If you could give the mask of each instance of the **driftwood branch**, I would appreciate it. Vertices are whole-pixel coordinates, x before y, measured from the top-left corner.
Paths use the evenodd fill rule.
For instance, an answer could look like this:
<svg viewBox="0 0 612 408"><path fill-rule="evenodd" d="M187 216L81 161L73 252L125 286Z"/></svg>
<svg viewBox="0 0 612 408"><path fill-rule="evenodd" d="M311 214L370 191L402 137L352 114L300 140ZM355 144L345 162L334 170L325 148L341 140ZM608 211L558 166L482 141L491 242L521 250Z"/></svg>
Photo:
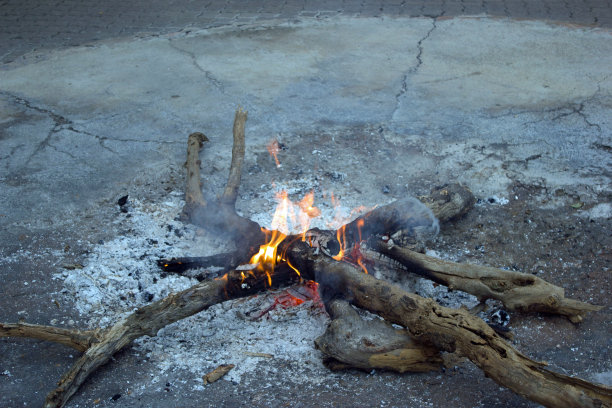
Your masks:
<svg viewBox="0 0 612 408"><path fill-rule="evenodd" d="M99 330L78 330L61 328L57 327L24 323L0 323L0 337L18 337L31 338L59 343L75 349L82 352L86 350L93 344L99 342L103 333Z"/></svg>
<svg viewBox="0 0 612 408"><path fill-rule="evenodd" d="M441 222L445 222L459 218L464 215L472 208L476 201L475 197L469 189L461 184L453 183L432 190L428 196L423 196L418 198L429 208L430 208L436 217Z"/></svg>
<svg viewBox="0 0 612 408"><path fill-rule="evenodd" d="M395 286L363 273L351 264L336 261L324 255L314 255L314 251L303 243L295 243L286 253L291 263L302 271L311 271L320 286L322 298L344 297L357 306L377 314L394 323L404 326L417 341L447 352L453 352L468 358L496 382L531 400L550 407L599 407L612 405L612 388L596 385L577 379L552 372L544 368L545 364L531 360L512 347L482 320L461 309L457 310L440 306L435 301L406 292Z"/></svg>
<svg viewBox="0 0 612 408"><path fill-rule="evenodd" d="M245 123L247 119L248 112L238 108L235 114L233 129L233 141L232 158L228 180L223 194L221 198L221 201L228 204L235 205L240 184L245 151Z"/></svg>
<svg viewBox="0 0 612 408"><path fill-rule="evenodd" d="M336 299L325 305L331 320L326 332L315 340L315 346L328 357L323 361L327 367L333 370L356 368L369 371L373 369L381 369L399 372L417 372L439 370L443 362L441 354L435 347L423 345L415 342L406 330L393 328L390 324L382 320L376 319L367 321L362 319L349 303L343 300Z"/></svg>
<svg viewBox="0 0 612 408"><path fill-rule="evenodd" d="M202 184L200 180L200 166L201 162L199 158L199 151L202 147L204 142L209 140L203 133L195 132L189 135L187 145L187 157L185 165L187 173L187 180L185 194L185 205L182 216L185 219L189 219L195 208L205 208L207 203L202 194Z"/></svg>
<svg viewBox="0 0 612 408"><path fill-rule="evenodd" d="M204 198L201 189L201 179L199 153L202 143L208 139L202 133L194 133L189 136L187 151L187 178L185 198L185 205L182 212L182 219L204 228L211 232L238 242L240 247L248 250L242 251L245 257L239 261L244 263L252 253L265 243L265 235L258 224L247 218L239 216L235 210L235 202L240 181L241 170L244 159L245 141L244 129L247 118L247 112L239 108L236 112L233 131L234 135L234 144L228 182L224 192L218 200L208 201Z"/></svg>
<svg viewBox="0 0 612 408"><path fill-rule="evenodd" d="M571 299L565 298L564 289L547 282L542 279L530 274L471 264L463 264L442 260L377 240L372 245L375 250L399 262L411 272L446 286L453 290L460 290L474 295L482 301L490 298L501 301L508 310L514 310L522 312L536 312L551 313L566 316L574 323L582 321L584 316L588 312L601 310L602 307Z"/></svg>
<svg viewBox="0 0 612 408"><path fill-rule="evenodd" d="M155 336L159 330L170 324L195 314L225 300L247 296L268 289L267 277L259 275L244 275L242 271L233 270L220 279L203 282L183 291L169 295L165 298L138 309L135 312L106 330L99 338L98 342L91 344L60 381L57 388L47 396L45 408L62 407L88 377L99 367L107 362L113 355L136 339L143 336ZM290 268L278 268L275 278L275 285L286 285L297 281L298 277Z"/></svg>

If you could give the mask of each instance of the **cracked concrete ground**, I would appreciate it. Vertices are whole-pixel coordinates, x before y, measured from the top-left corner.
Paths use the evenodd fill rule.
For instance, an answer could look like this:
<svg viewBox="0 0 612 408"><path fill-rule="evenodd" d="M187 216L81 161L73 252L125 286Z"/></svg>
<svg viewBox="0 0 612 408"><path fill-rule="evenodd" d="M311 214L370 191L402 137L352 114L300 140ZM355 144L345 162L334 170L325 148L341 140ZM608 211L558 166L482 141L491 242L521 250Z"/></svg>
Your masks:
<svg viewBox="0 0 612 408"><path fill-rule="evenodd" d="M513 322L519 349L563 372L611 384L611 335L610 262L612 202L612 43L609 30L490 18L340 18L173 32L159 37L119 39L48 53L27 63L5 63L0 70L0 173L2 254L1 320L47 324L54 318L63 325L81 327L84 320L70 303L57 302L63 283L52 278L64 264L83 261L93 246L123 233L117 223L116 199L127 193L143 200L160 201L168 191L181 189L186 135L201 130L212 139L202 155L206 192L220 191L229 167L233 113L238 104L248 109L246 167L238 209L249 216L269 205L260 188L272 181L287 185L308 179L316 191L332 191L348 201L372 205L428 191L431 186L451 181L467 184L481 202L464 220L443 230L435 248L445 257L532 272L566 288L570 296L606 306L578 327L554 317L517 316ZM215 383L204 392L192 390L191 377L176 371L168 381L170 391L159 393L148 377L156 368L127 350L93 376L68 406L122 406L277 406L286 400L297 406L444 406L535 406L488 380L469 364L445 373L411 375L348 373L330 375L326 386L286 386L283 375L267 380L277 386ZM50 344L24 340L0 341L0 406L38 406L74 358L72 351ZM283 145L280 170L269 158L265 145L274 137ZM110 397L119 393L124 396L115 402Z"/></svg>

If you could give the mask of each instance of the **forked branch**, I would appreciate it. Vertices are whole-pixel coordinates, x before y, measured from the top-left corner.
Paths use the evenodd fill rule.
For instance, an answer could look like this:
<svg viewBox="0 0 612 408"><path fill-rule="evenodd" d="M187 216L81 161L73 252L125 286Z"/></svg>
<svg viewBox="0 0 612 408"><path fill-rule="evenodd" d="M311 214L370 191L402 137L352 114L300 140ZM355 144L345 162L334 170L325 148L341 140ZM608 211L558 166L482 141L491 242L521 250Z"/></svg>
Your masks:
<svg viewBox="0 0 612 408"><path fill-rule="evenodd" d="M287 254L291 263L302 271L310 271L319 283L322 296L342 296L357 306L380 315L390 322L404 326L417 341L447 352L453 352L468 358L496 382L531 400L550 407L610 407L612 403L612 388L598 385L552 372L544 368L545 364L533 361L512 347L482 320L465 310L442 307L434 301L404 291L398 287L378 279L345 262L338 262L324 255L315 255L313 249L301 242L292 245Z"/></svg>
<svg viewBox="0 0 612 408"><path fill-rule="evenodd" d="M564 289L530 274L471 264L461 264L436 258L378 240L371 244L375 250L393 259L403 265L408 271L446 286L453 290L460 290L471 294L483 301L490 298L501 301L508 310L514 310L522 312L534 312L551 313L566 316L574 323L582 321L585 313L601 310L602 307L571 299L565 298Z"/></svg>

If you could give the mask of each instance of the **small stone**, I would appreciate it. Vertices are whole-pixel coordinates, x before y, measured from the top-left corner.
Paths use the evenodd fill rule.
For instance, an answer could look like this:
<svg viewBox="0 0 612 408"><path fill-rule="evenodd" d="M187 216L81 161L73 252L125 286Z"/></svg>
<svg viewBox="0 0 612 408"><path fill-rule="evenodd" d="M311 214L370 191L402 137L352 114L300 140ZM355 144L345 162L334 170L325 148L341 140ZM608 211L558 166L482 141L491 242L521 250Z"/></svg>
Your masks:
<svg viewBox="0 0 612 408"><path fill-rule="evenodd" d="M127 195L120 197L117 202L117 204L121 207L126 205L128 199L128 195Z"/></svg>

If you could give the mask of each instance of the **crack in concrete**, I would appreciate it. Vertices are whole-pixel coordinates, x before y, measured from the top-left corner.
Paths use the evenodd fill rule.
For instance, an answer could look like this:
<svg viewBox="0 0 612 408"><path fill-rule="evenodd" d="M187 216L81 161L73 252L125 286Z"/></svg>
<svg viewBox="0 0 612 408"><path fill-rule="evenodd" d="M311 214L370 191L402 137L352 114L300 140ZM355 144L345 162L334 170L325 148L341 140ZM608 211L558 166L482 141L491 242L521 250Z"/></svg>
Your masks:
<svg viewBox="0 0 612 408"><path fill-rule="evenodd" d="M199 71L203 73L208 82L209 82L215 87L222 93L225 94L225 89L223 83L216 78L211 72L205 69L197 62L197 58L194 53L188 50L182 48L173 43L171 39L168 42L170 47L174 49L180 53L189 57L192 63Z"/></svg>
<svg viewBox="0 0 612 408"><path fill-rule="evenodd" d="M148 140L130 139L116 139L98 135L85 130L77 129L73 121L64 116L53 111L34 104L26 99L8 92L0 90L0 95L7 97L15 103L25 107L30 110L41 113L49 117L53 121L53 125L43 140L38 144L34 150L25 161L24 166L28 166L32 161L34 157L46 148L51 148L56 151L63 153L75 160L79 158L67 151L61 149L51 143L53 135L65 130L95 138L100 146L104 149L115 155L119 155L119 153L106 145L105 141L129 142L140 143L175 144L183 142L171 141ZM9 159L19 146L25 146L22 144L13 148L10 154L1 159Z"/></svg>
<svg viewBox="0 0 612 408"><path fill-rule="evenodd" d="M416 56L416 65L412 67L403 75L401 87L400 91L395 95L396 102L396 106L391 116L392 120L399 109L401 104L401 100L407 91L407 82L408 76L415 74L419 69L423 62L422 58L423 52L423 42L429 38L432 33L437 27L437 18L444 16L444 12L439 15L430 17L432 20L432 26L424 36L417 42L417 46L418 52Z"/></svg>
<svg viewBox="0 0 612 408"><path fill-rule="evenodd" d="M101 147L117 155L117 153L103 144L103 137L85 131L79 130L74 127L74 122L66 117L56 113L49 109L46 109L35 105L31 102L21 97L4 91L0 91L1 94L10 98L15 102L29 109L46 115L51 118L54 124L47 134L44 140L40 142L24 163L25 166L29 165L35 156L47 147L49 147L59 152L66 154L73 159L78 159L74 155L51 144L51 139L53 135L63 130L69 130L76 133L93 137L97 139Z"/></svg>
<svg viewBox="0 0 612 408"><path fill-rule="evenodd" d="M14 102L26 107L31 110L38 111L36 112L42 113L50 117L57 125L61 125L72 124L72 121L63 116L56 113L48 109L33 105L30 101L8 92L0 90L0 95L6 96L14 101Z"/></svg>
<svg viewBox="0 0 612 408"><path fill-rule="evenodd" d="M571 106L572 112L561 113L552 118L551 121L556 121L569 116L576 114L580 116L584 122L590 127L595 127L600 134L602 131L600 124L590 122L587 116L583 111L588 100L584 101L579 103L577 108L575 104Z"/></svg>
<svg viewBox="0 0 612 408"><path fill-rule="evenodd" d="M98 144L104 149L116 155L120 155L115 151L110 148L104 144L104 141L108 139L107 137L102 136L88 132L83 130L79 130L73 127L74 126L71 126L67 127L67 131L68 130L78 134L81 134L92 137L98 140Z"/></svg>
<svg viewBox="0 0 612 408"><path fill-rule="evenodd" d="M105 136L102 136L82 130L77 129L71 126L70 126L65 129L75 133L80 134L86 135L94 138L98 140L99 145L104 149L116 155L120 155L120 153L116 151L105 145L105 141L123 142L128 143L145 143L168 144L181 144L184 142L176 141L148 140L134 139L125 139L113 138Z"/></svg>
<svg viewBox="0 0 612 408"><path fill-rule="evenodd" d="M529 125L549 121L554 122L569 116L576 115L580 116L585 124L589 127L593 127L597 129L598 133L602 133L601 125L590 121L587 115L584 111L586 105L596 100L601 90L601 83L609 77L607 76L597 82L597 89L592 95L581 101L568 103L563 105L548 109L512 111L493 116L488 116L492 119L498 119L513 116L513 117L529 114L537 114L541 115L552 114L556 115L550 119L543 118L522 122L523 127L527 127Z"/></svg>
<svg viewBox="0 0 612 408"><path fill-rule="evenodd" d="M425 36L420 39L417 44L418 52L416 58L417 62L416 66L412 67L408 72L413 74L417 72L423 63L422 59L423 49L423 42L426 41L437 27L437 19L445 14L443 13L436 16L431 16L432 22L432 27L428 31Z"/></svg>
<svg viewBox="0 0 612 408"><path fill-rule="evenodd" d="M86 165L89 164L82 160L80 159L68 151L59 148L59 147L52 145L54 144L49 143L48 146L57 152L62 153L68 156L72 159L76 161L78 161Z"/></svg>
<svg viewBox="0 0 612 408"><path fill-rule="evenodd" d="M13 102L23 106L30 110L32 110L43 114L49 117L53 122L53 127L48 132L44 139L40 142L38 144L34 150L25 161L25 166L29 165L33 158L39 153L47 147L52 147L50 143L52 136L62 130L68 125L72 125L73 122L69 119L48 109L43 108L35 105L31 102L23 98L5 91L0 91L0 94L13 100Z"/></svg>
<svg viewBox="0 0 612 408"><path fill-rule="evenodd" d="M587 126L597 129L598 133L602 133L602 127L597 123L591 122L584 110L586 105L594 101L600 89L599 85L598 90L591 96L579 102L567 104L553 109L529 111L529 110L513 114L513 115L532 114L555 114L555 116L550 119L540 119L524 122L522 127L526 127L529 125L543 122L549 120L552 122L558 121L564 118L574 115L578 115ZM509 115L502 115L495 118L497 118Z"/></svg>

